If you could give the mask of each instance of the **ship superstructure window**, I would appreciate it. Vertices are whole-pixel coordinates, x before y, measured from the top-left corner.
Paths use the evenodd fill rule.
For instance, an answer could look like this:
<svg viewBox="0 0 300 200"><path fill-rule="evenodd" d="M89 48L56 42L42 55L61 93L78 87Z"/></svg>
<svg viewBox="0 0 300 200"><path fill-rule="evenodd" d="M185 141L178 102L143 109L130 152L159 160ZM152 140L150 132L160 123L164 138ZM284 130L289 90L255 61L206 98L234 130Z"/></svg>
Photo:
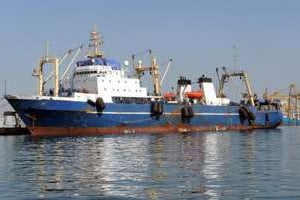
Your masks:
<svg viewBox="0 0 300 200"><path fill-rule="evenodd" d="M81 72L76 72L75 75L80 75L93 74L97 74L97 71L79 71Z"/></svg>

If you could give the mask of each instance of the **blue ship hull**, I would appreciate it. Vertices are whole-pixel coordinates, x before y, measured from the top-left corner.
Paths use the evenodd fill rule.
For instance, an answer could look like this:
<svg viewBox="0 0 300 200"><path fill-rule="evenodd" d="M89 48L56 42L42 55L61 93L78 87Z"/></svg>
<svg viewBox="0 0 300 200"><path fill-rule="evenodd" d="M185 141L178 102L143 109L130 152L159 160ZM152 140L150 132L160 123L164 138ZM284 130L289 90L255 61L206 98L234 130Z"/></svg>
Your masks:
<svg viewBox="0 0 300 200"><path fill-rule="evenodd" d="M299 126L300 124L300 120L298 119L292 119L288 117L283 117L282 124L284 126Z"/></svg>
<svg viewBox="0 0 300 200"><path fill-rule="evenodd" d="M242 120L239 112L240 106L222 106L202 105L198 104L192 105L194 115L188 120L184 120L180 111L183 105L179 104L173 104L163 103L163 114L159 116L151 116L151 104L135 104L137 103L128 104L106 103L105 108L102 112L98 112L94 107L86 102L68 100L34 99L22 99L11 96L7 96L6 98L22 119L33 135L89 135L113 133L122 133L159 132L190 131L230 130L247 130L259 128L276 128L282 122L282 116L281 112L277 110L271 111L259 111L254 107L248 106L249 110L255 115L255 120Z"/></svg>

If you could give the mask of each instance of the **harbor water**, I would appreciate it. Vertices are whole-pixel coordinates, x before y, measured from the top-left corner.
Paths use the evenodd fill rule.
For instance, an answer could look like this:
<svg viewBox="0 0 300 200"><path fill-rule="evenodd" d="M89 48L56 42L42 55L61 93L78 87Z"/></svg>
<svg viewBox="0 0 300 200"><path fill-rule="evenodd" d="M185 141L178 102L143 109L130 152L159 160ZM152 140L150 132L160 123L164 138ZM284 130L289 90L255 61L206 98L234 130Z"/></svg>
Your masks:
<svg viewBox="0 0 300 200"><path fill-rule="evenodd" d="M300 127L281 127L275 130L259 130L248 132L207 132L201 133L147 134L111 135L95 137L43 137L21 136L0 136L0 199L300 199Z"/></svg>

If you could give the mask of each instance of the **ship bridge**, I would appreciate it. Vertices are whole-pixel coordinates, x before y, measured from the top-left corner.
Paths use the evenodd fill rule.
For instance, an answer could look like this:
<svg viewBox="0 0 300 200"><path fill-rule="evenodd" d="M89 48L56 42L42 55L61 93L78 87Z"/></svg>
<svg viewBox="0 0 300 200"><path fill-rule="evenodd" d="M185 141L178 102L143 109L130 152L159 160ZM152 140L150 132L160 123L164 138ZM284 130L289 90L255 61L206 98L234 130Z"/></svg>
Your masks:
<svg viewBox="0 0 300 200"><path fill-rule="evenodd" d="M100 58L92 58L90 59L79 61L76 63L77 67L88 66L100 65L103 66L110 66L112 70L121 70L121 66L120 62L114 59Z"/></svg>
<svg viewBox="0 0 300 200"><path fill-rule="evenodd" d="M77 67L75 68L74 75L74 79L75 83L79 81L79 83L81 79L86 79L92 77L105 77L106 75L117 76L116 78L125 75L122 72L121 63L116 60L112 59L100 58L93 58L91 59L83 60L76 63Z"/></svg>
<svg viewBox="0 0 300 200"><path fill-rule="evenodd" d="M130 78L125 75L124 70L122 70L121 65L117 62L110 62L115 60L106 59L106 63L103 63L103 59L97 59L98 61L93 63L89 60L77 62L77 66L74 73L73 82L73 88L76 93L92 93L102 97L106 102L111 102L113 97L147 97L147 90L145 87L141 87L139 79L135 78Z"/></svg>

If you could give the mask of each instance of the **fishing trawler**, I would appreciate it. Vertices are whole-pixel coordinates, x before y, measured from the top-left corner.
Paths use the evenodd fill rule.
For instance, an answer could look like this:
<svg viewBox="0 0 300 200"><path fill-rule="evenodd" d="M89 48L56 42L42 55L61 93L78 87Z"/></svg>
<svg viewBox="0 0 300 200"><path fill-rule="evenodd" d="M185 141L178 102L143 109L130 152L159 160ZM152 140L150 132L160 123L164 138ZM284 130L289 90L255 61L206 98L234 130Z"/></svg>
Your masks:
<svg viewBox="0 0 300 200"><path fill-rule="evenodd" d="M58 58L46 56L41 58L38 66L33 75L38 78L38 94L32 96L6 95L5 97L19 115L30 131L32 135L60 136L65 135L88 135L142 133L161 133L206 131L246 130L275 128L281 123L282 115L278 109L259 110L255 105L254 99L246 73L242 71L238 73L224 74L221 79L222 88L230 76L240 76L247 85L248 97L242 104L235 104L223 95L221 88L216 92L211 78L202 75L192 84L191 80L183 76L178 79L175 92L162 93L162 80L156 59L150 52L150 66L144 66L141 61L133 61L134 73L130 77L125 70L125 66L116 60L105 57L101 50L102 40L98 31L94 28L90 35L90 47L85 59L77 61L68 82L62 80L59 75L60 62ZM54 85L50 92L46 92L44 86L44 66L50 64L54 66L53 73ZM141 79L145 74L145 72L149 72L152 80L152 85L149 89L141 84Z"/></svg>

